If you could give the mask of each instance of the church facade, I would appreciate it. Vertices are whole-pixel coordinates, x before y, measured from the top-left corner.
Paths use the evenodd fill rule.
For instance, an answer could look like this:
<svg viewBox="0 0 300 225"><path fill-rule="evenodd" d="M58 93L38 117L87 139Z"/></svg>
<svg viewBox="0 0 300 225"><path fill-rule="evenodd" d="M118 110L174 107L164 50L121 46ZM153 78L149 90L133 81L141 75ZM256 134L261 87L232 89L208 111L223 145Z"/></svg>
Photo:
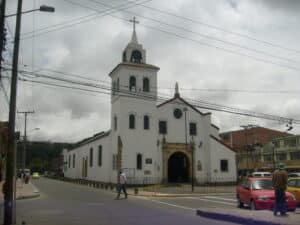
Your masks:
<svg viewBox="0 0 300 225"><path fill-rule="evenodd" d="M235 152L228 146L222 142L219 136L219 128L211 123L211 113L203 113L183 99L180 95L177 82L175 86L175 93L173 98L158 104L157 85L157 79L158 67L146 63L146 50L138 42L136 33L134 28L131 40L126 47L122 54L122 61L109 74L112 82L111 103L111 130L96 134L77 143L73 149L64 149L64 177L76 179L84 179L108 183L117 183L118 173L122 169L127 175L129 183L140 184L182 182L189 182L193 179L195 183L224 182L231 182L236 180L236 169Z"/></svg>

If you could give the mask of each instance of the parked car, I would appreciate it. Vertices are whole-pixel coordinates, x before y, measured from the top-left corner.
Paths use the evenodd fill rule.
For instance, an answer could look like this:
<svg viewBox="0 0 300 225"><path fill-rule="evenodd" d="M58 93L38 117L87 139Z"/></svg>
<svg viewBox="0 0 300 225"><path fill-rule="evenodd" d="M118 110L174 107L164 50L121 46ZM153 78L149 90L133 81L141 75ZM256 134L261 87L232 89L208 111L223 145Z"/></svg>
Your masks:
<svg viewBox="0 0 300 225"><path fill-rule="evenodd" d="M289 173L288 176L289 178L296 177L300 177L300 172L295 172L293 173Z"/></svg>
<svg viewBox="0 0 300 225"><path fill-rule="evenodd" d="M249 177L244 180L240 185L238 185L236 190L238 205L240 208L244 206L244 204L249 205L252 210L265 209L273 209L274 205L275 195L272 185L272 179L266 177L262 178L254 177ZM295 211L296 207L297 207L297 203L296 199L294 195L286 191L286 204L289 211Z"/></svg>
<svg viewBox="0 0 300 225"><path fill-rule="evenodd" d="M268 172L254 172L250 175L252 175L252 177L272 177L272 173Z"/></svg>
<svg viewBox="0 0 300 225"><path fill-rule="evenodd" d="M287 190L291 193L294 194L295 197L298 202L299 205L300 203L300 177L296 177L294 178L290 178L288 181L288 186Z"/></svg>
<svg viewBox="0 0 300 225"><path fill-rule="evenodd" d="M39 173L38 172L34 172L32 175L32 179L39 179L40 177Z"/></svg>

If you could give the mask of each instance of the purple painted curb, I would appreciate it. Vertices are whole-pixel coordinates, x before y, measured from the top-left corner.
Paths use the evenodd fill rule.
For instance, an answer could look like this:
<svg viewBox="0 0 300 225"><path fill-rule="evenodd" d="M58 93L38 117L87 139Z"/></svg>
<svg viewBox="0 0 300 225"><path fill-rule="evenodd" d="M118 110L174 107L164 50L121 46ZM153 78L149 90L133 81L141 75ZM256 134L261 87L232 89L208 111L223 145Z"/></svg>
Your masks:
<svg viewBox="0 0 300 225"><path fill-rule="evenodd" d="M208 211L202 210L197 210L196 213L197 215L208 218L218 220L236 223L246 225L280 225L281 223L268 222L266 221L256 219L248 218L236 215L233 215L215 212Z"/></svg>

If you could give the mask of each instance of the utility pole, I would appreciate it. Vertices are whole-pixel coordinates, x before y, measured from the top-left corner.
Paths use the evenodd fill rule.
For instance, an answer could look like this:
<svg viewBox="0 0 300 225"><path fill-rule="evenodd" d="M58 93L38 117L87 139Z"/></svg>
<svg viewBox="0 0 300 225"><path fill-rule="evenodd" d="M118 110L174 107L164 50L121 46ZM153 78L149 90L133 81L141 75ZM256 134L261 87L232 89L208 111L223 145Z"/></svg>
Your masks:
<svg viewBox="0 0 300 225"><path fill-rule="evenodd" d="M2 74L2 53L4 50L5 31L5 14L6 4L6 0L2 0L1 2L0 15L0 80L1 82Z"/></svg>
<svg viewBox="0 0 300 225"><path fill-rule="evenodd" d="M28 114L32 114L36 112L33 111L26 111L22 112L17 112L20 114L24 114L24 133L23 146L23 150L21 154L20 153L21 157L21 162L20 160L22 170L24 170L26 167L26 153L27 137L27 116Z"/></svg>
<svg viewBox="0 0 300 225"><path fill-rule="evenodd" d="M16 178L16 148L15 127L16 107L17 85L18 66L19 50L19 45L21 22L22 0L18 0L17 12L16 19L16 24L14 40L13 61L10 95L9 115L8 136L7 166L6 175L6 179L4 191L4 225L8 225L15 224L15 217L16 219L15 211L15 207L16 201L15 197L15 192L16 184L15 186Z"/></svg>
<svg viewBox="0 0 300 225"><path fill-rule="evenodd" d="M255 126L251 124L247 124L249 125L241 125L240 127L244 128L245 134L245 144L246 158L246 162L247 174L246 174L248 177L249 173L249 152L248 139L247 141L248 137L247 139L248 134L247 130L251 128L254 128ZM253 165L253 160L252 163Z"/></svg>

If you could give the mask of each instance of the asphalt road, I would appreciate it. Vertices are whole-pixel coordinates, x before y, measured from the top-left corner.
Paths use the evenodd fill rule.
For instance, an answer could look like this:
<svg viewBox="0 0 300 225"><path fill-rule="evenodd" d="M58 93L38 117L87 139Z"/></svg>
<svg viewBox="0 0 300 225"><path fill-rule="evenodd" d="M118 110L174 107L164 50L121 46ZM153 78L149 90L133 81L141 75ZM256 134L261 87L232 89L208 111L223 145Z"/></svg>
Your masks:
<svg viewBox="0 0 300 225"><path fill-rule="evenodd" d="M215 204L219 204L223 207L235 207L235 202L228 200L228 205L220 203L212 196L203 196L195 198L166 198L160 199L129 196L129 199L114 200L116 194L112 192L60 181L43 178L33 182L39 190L41 194L39 198L23 200L17 200L17 224L21 224L21 221L25 221L27 225L98 225L175 225L179 224L200 225L215 225L219 224L226 225L232 224L227 222L211 220L197 216L195 210L199 208L202 204L213 206Z"/></svg>

